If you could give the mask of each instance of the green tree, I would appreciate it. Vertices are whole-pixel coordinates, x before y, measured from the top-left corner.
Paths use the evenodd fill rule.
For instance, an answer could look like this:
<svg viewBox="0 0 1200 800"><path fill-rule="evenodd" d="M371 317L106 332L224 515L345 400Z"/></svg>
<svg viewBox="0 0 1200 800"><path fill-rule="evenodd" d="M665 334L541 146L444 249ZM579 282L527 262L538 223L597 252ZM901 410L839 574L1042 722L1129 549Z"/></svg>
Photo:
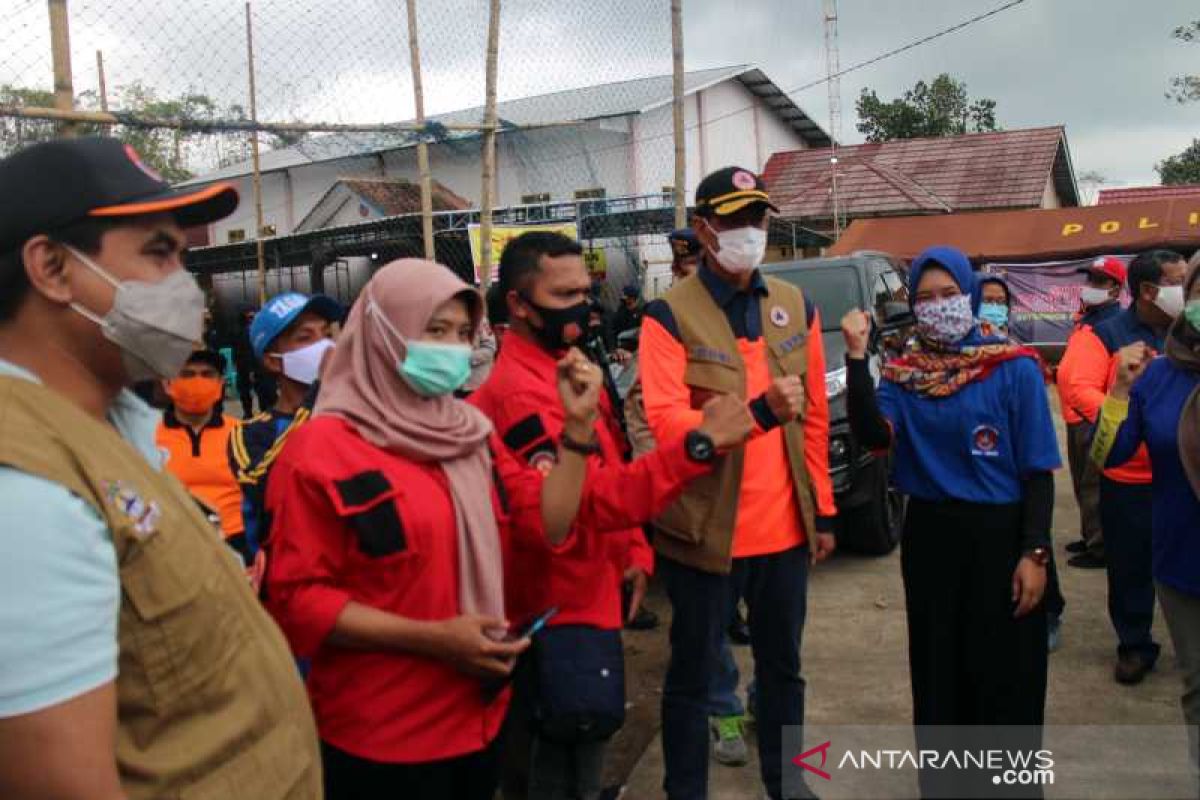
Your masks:
<svg viewBox="0 0 1200 800"><path fill-rule="evenodd" d="M1166 96L1180 103L1200 101L1200 74L1195 75L1183 75L1172 78L1170 84L1171 88ZM1190 23L1176 28L1172 34L1173 38L1190 43L1200 43L1200 18Z"/></svg>
<svg viewBox="0 0 1200 800"><path fill-rule="evenodd" d="M1194 139L1191 145L1179 154L1169 157L1155 166L1163 185L1194 184L1200 184L1200 139Z"/></svg>
<svg viewBox="0 0 1200 800"><path fill-rule="evenodd" d="M106 126L80 123L77 133L111 135L134 147L146 163L158 171L168 182L177 182L194 176L193 167L234 162L248 157L248 136L245 132L198 131L123 125ZM151 88L138 81L117 89L110 101L110 108L138 117L197 122L214 122L218 120L243 120L248 117L240 105L222 106L207 95L188 91L176 97L162 98ZM0 116L0 157L24 146L60 136L60 122ZM53 92L0 84L0 105L35 107L54 107ZM75 105L79 109L98 110L100 105L96 92L88 91L77 95Z"/></svg>
<svg viewBox="0 0 1200 800"><path fill-rule="evenodd" d="M889 101L882 101L873 89L864 88L856 104L859 121L856 129L865 135L868 141L876 142L907 138L948 136L966 133L998 130L995 115L996 102L990 99L970 100L965 83L954 79L948 73L939 74L930 84L920 81L900 98Z"/></svg>

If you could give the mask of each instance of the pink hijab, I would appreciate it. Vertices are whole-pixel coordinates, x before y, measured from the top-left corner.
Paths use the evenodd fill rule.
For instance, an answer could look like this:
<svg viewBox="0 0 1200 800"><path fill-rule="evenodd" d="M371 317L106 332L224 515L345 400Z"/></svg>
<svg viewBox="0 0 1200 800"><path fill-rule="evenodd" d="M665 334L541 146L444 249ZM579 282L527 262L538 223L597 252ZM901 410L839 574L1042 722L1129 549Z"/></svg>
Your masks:
<svg viewBox="0 0 1200 800"><path fill-rule="evenodd" d="M416 394L399 375L398 367L406 352L406 345L391 332L387 323L406 340L420 338L434 311L453 297L462 295L477 326L482 316L481 295L440 264L420 259L403 259L385 265L368 281L350 314L324 373L315 413L338 416L350 422L364 439L381 449L416 462L439 462L447 476L454 508L457 534L460 612L504 617L501 548L492 499L492 460L487 444L493 426L480 410L451 396L428 398Z"/></svg>

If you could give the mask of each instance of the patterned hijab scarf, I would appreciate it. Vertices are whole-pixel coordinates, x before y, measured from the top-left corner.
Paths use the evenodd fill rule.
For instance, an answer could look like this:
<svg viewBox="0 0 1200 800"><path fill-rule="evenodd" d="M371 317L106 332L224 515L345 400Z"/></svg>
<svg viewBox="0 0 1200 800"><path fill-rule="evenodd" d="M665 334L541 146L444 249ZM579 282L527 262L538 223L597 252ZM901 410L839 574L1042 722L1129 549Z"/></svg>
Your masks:
<svg viewBox="0 0 1200 800"><path fill-rule="evenodd" d="M883 378L917 395L934 398L949 397L971 383L985 379L1003 362L1024 357L1032 358L1041 365L1041 358L1033 348L1012 343L1006 338L986 335L976 326L962 340L949 344L939 342L917 335L908 342L903 353L883 367ZM968 258L960 251L952 247L939 246L926 249L913 261L909 272L908 293L912 303L922 276L928 268L937 268L948 272L963 293L971 296L972 311L977 313L980 305L980 286Z"/></svg>

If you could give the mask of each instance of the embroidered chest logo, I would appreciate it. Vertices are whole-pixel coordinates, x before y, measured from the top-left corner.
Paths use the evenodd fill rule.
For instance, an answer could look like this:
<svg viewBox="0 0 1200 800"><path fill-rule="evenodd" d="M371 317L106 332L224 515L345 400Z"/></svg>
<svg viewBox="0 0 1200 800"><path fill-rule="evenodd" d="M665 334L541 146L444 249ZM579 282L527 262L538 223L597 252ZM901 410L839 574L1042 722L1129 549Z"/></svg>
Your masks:
<svg viewBox="0 0 1200 800"><path fill-rule="evenodd" d="M771 308L769 312L770 321L777 327L786 327L790 319L786 310L781 306L776 305Z"/></svg>
<svg viewBox="0 0 1200 800"><path fill-rule="evenodd" d="M121 481L105 481L104 486L107 499L116 508L117 512L126 518L132 525L136 536L140 539L144 539L155 533L162 514L161 509L156 501L146 502L133 488Z"/></svg>
<svg viewBox="0 0 1200 800"><path fill-rule="evenodd" d="M998 450L1000 433L993 425L978 425L972 432L972 456L995 457L999 456Z"/></svg>

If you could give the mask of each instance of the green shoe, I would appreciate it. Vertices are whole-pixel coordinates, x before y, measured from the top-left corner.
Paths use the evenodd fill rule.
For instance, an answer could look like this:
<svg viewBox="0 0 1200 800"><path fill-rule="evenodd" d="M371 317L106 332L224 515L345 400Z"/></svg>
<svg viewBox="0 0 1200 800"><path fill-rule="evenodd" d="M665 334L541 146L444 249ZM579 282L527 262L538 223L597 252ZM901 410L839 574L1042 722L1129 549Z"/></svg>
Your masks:
<svg viewBox="0 0 1200 800"><path fill-rule="evenodd" d="M721 764L728 766L744 766L748 761L748 750L743 733L743 716L710 717L710 730L713 741L712 755L714 760Z"/></svg>

